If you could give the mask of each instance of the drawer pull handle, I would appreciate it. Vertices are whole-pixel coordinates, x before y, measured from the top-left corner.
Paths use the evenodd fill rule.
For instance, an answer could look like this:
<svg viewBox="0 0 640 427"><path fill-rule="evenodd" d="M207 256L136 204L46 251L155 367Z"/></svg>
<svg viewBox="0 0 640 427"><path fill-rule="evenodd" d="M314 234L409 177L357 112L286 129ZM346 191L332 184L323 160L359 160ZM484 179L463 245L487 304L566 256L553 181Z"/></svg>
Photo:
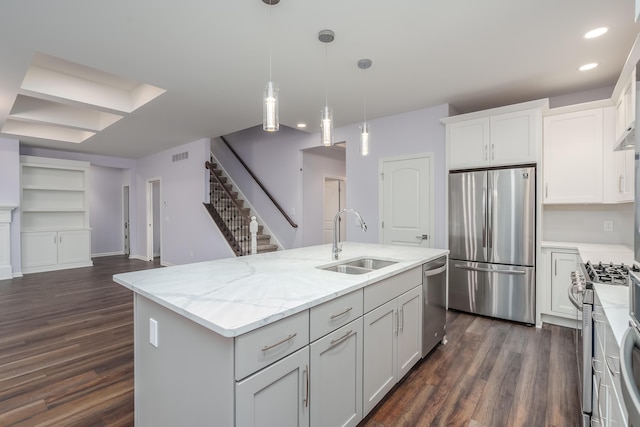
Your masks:
<svg viewBox="0 0 640 427"><path fill-rule="evenodd" d="M350 307L339 313L331 315L330 318L332 320L345 314L346 314L352 310L352 307Z"/></svg>
<svg viewBox="0 0 640 427"><path fill-rule="evenodd" d="M592 358L592 367L593 371L601 375L603 374L603 371L596 368L597 364L601 361L597 360L594 356L594 358Z"/></svg>
<svg viewBox="0 0 640 427"><path fill-rule="evenodd" d="M262 350L263 352L273 348L289 341L295 337L296 335L297 337L297 333L292 333L294 334L291 334L286 338L278 342L271 345L267 345L262 348Z"/></svg>
<svg viewBox="0 0 640 427"><path fill-rule="evenodd" d="M347 338L351 335L353 331L351 330L349 330L341 337L330 341L330 346L333 346L341 342Z"/></svg>
<svg viewBox="0 0 640 427"><path fill-rule="evenodd" d="M304 371L306 381L304 382L306 383L305 390L306 388L304 401L305 407L309 407L309 367L310 366L306 365Z"/></svg>
<svg viewBox="0 0 640 427"><path fill-rule="evenodd" d="M609 358L614 359L619 359L613 356L606 356L605 359L606 364L611 374L615 375L619 375L620 373L620 371L619 370L615 371L609 363Z"/></svg>

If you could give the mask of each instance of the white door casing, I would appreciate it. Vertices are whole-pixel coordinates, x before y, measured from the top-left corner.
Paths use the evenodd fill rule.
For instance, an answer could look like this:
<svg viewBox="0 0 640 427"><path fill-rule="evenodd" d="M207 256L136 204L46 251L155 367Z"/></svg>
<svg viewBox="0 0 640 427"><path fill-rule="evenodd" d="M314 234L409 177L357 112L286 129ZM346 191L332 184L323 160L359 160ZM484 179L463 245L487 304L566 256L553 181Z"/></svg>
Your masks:
<svg viewBox="0 0 640 427"><path fill-rule="evenodd" d="M324 182L323 222L323 243L332 243L333 239L333 221L337 212L346 207L346 187L344 178L335 178L325 177ZM346 234L346 224L340 217L339 222L339 235L341 240L345 238Z"/></svg>
<svg viewBox="0 0 640 427"><path fill-rule="evenodd" d="M386 244L397 244L424 247L433 247L434 223L434 209L433 166L432 153L385 159L380 160L380 177L381 181L380 190L380 242Z"/></svg>
<svg viewBox="0 0 640 427"><path fill-rule="evenodd" d="M130 213L129 202L130 192L130 188L128 185L123 187L123 216L124 238L124 254L128 256L130 253Z"/></svg>
<svg viewBox="0 0 640 427"><path fill-rule="evenodd" d="M161 211L160 198L154 199L154 186L159 196L161 193L160 178L146 180L146 222L147 226L146 243L146 257L147 261L153 261L154 257L154 246L158 246L162 239L161 236L161 228L159 219L154 217L154 206L157 213ZM154 242L154 228L160 229L155 231L160 231L157 235L158 242Z"/></svg>

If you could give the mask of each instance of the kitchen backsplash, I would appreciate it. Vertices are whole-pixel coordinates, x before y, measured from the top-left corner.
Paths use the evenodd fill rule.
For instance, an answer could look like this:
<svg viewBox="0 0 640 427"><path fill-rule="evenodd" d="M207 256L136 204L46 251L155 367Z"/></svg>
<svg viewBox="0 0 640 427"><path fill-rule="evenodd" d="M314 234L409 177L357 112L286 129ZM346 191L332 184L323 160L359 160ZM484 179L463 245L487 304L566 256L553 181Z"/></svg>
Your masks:
<svg viewBox="0 0 640 427"><path fill-rule="evenodd" d="M633 226L634 204L629 202L624 204L600 205L549 205L543 206L543 227L542 240L547 241L580 242L610 244L623 244L633 246ZM606 226L613 222L613 231L604 231Z"/></svg>

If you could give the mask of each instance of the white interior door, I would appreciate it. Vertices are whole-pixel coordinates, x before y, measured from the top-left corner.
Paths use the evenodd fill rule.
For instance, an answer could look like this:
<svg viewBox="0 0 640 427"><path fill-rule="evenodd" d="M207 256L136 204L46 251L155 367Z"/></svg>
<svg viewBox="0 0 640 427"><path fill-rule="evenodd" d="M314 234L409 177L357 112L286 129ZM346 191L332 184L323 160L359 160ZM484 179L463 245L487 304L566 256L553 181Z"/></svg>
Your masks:
<svg viewBox="0 0 640 427"><path fill-rule="evenodd" d="M346 188L344 180L339 178L325 178L324 185L323 221L323 243L333 243L333 221L337 212L346 207ZM339 217L339 227L338 231L340 240L346 236L346 223Z"/></svg>
<svg viewBox="0 0 640 427"><path fill-rule="evenodd" d="M381 177L382 181L380 202L381 206L381 241L385 244L395 244L428 247L432 247L434 230L433 219L433 171L431 154L411 157L381 160Z"/></svg>
<svg viewBox="0 0 640 427"><path fill-rule="evenodd" d="M148 261L152 261L154 257L160 255L161 248L160 205L160 179L156 180L151 180L147 181L146 190L147 208L146 212L147 226L146 257Z"/></svg>

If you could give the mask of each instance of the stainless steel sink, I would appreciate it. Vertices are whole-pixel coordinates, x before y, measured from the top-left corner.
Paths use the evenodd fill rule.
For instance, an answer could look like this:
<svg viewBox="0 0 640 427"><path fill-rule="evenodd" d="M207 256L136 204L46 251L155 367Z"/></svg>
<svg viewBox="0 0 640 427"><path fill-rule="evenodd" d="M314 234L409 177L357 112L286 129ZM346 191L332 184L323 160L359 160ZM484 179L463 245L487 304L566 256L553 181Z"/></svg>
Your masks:
<svg viewBox="0 0 640 427"><path fill-rule="evenodd" d="M329 271L333 271L348 274L365 274L373 270L370 269L362 268L348 265L344 264L335 265L326 267L318 267L321 269Z"/></svg>
<svg viewBox="0 0 640 427"><path fill-rule="evenodd" d="M365 268L371 270L375 270L389 266L397 263L398 262L385 260L370 258L363 258L365 259L360 259L348 262L344 265Z"/></svg>
<svg viewBox="0 0 640 427"><path fill-rule="evenodd" d="M317 267L320 269L348 274L365 274L375 270L389 266L397 263L396 261L392 261L372 258L363 258L350 261L348 260L339 264Z"/></svg>

